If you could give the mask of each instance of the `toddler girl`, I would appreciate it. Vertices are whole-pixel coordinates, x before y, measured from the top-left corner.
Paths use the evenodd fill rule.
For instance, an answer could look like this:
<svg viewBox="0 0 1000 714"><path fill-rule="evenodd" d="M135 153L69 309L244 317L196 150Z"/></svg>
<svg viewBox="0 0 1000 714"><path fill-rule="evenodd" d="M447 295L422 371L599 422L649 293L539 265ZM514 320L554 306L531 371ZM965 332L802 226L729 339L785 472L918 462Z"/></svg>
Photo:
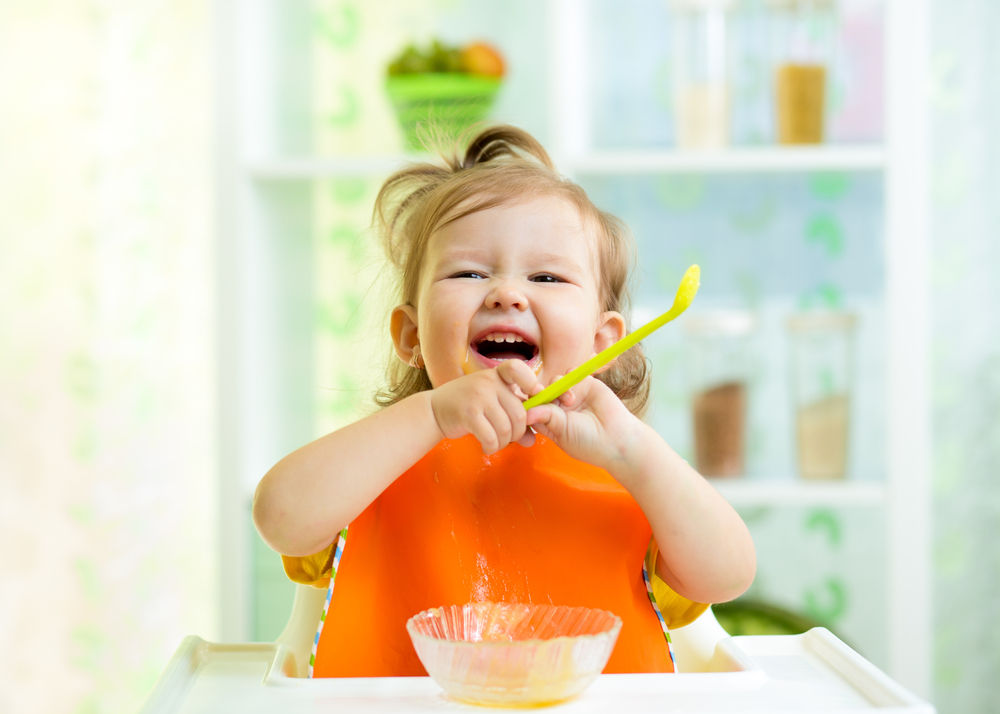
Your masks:
<svg viewBox="0 0 1000 714"><path fill-rule="evenodd" d="M744 523L724 499L641 418L648 393L647 365L638 346L552 403L525 410L522 401L626 334L627 282L633 253L628 233L618 221L595 207L580 187L558 176L543 148L528 134L509 125L485 129L444 166L419 163L388 178L375 201L375 220L400 279L399 304L391 313L390 332L398 361L390 367L388 388L377 396L381 410L284 456L260 481L254 503L254 520L264 540L283 556L286 572L295 581L330 588L314 651L313 676L392 676L425 674L405 631L406 618L426 608L475 601L537 602L604 608L619 615L624 623L605 672L672 672L669 638L648 590L654 572L678 595L662 606L666 624L686 624L710 603L732 599L747 589L755 572L754 547Z"/></svg>

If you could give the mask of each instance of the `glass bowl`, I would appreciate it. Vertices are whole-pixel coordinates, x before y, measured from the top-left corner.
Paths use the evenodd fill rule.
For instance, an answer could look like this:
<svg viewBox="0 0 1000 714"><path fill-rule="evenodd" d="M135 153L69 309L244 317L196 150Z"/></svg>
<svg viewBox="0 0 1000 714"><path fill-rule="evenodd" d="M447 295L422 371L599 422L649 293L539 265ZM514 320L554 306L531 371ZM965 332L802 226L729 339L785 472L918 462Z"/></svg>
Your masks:
<svg viewBox="0 0 1000 714"><path fill-rule="evenodd" d="M600 674L609 658L621 628L621 618L605 610L565 606L479 602L428 609L410 617L406 626L418 656L430 676L453 698L470 703L492 705L536 706L558 702L580 693Z"/></svg>

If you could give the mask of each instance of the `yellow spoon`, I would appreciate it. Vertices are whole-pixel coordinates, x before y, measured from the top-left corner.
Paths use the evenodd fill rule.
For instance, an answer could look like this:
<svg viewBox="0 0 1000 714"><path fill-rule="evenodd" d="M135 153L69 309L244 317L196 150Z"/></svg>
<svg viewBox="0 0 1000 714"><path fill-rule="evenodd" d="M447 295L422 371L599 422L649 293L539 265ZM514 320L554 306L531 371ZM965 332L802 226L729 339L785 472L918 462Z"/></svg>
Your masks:
<svg viewBox="0 0 1000 714"><path fill-rule="evenodd" d="M592 357L524 402L525 409L551 402L598 369L619 356L652 333L684 312L691 303L700 285L700 269L698 265L691 265L682 278L672 306L669 310Z"/></svg>

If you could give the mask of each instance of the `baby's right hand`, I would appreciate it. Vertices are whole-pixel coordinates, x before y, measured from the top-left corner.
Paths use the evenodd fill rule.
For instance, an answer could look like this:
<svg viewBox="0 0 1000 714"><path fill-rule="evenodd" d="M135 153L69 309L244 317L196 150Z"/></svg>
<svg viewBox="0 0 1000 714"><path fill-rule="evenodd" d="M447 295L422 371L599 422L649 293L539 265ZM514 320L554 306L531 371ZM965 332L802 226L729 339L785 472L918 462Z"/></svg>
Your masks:
<svg viewBox="0 0 1000 714"><path fill-rule="evenodd" d="M494 453L516 440L527 446L533 443L533 434L527 430L524 400L541 390L543 386L533 371L523 361L512 359L503 362L494 369L481 370L450 381L431 391L431 407L439 429L444 438L457 438L470 433L477 438L486 454Z"/></svg>

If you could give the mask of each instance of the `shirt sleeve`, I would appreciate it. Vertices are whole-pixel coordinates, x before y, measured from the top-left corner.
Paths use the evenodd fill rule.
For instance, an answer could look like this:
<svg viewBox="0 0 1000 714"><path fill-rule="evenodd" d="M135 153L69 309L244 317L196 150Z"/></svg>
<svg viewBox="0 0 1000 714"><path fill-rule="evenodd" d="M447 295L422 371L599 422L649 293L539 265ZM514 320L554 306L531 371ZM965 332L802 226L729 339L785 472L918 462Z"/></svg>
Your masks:
<svg viewBox="0 0 1000 714"><path fill-rule="evenodd" d="M336 540L319 552L306 556L293 556L281 555L284 570L288 578L294 582L320 588L325 588L329 586L335 547L338 541Z"/></svg>
<svg viewBox="0 0 1000 714"><path fill-rule="evenodd" d="M666 623L668 629L676 629L690 624L708 609L709 604L696 602L683 597L671 589L655 572L655 566L658 548L654 539L651 543L646 560L646 565L652 587L653 595L657 606Z"/></svg>

